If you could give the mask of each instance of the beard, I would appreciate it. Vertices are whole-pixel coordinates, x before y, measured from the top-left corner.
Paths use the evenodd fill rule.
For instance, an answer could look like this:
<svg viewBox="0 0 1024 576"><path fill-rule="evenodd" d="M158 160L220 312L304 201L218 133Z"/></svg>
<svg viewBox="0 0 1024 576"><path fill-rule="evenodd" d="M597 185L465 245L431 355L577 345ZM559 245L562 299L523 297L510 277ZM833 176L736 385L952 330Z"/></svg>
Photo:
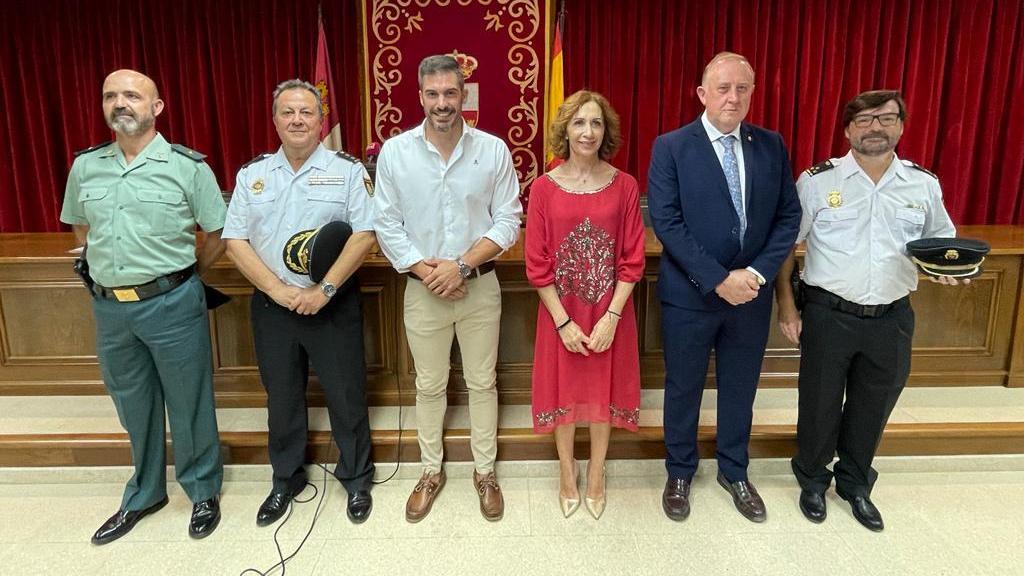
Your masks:
<svg viewBox="0 0 1024 576"><path fill-rule="evenodd" d="M458 119L458 112L452 108L447 108L445 109L441 109L433 110L429 116L430 123L434 130L441 132L448 132L454 127ZM435 113L449 114L446 120L440 120L435 117Z"/></svg>
<svg viewBox="0 0 1024 576"><path fill-rule="evenodd" d="M851 147L859 153L865 156L882 156L891 152L895 149L896 144L896 140L892 139L889 134L882 132L871 132L858 139L851 141ZM866 142L869 138L880 138L881 140Z"/></svg>
<svg viewBox="0 0 1024 576"><path fill-rule="evenodd" d="M131 111L125 108L121 108L113 110L107 121L108 126L115 132L128 136L135 136L148 130L154 126L155 122L155 110L151 110L149 114L145 114L140 118Z"/></svg>

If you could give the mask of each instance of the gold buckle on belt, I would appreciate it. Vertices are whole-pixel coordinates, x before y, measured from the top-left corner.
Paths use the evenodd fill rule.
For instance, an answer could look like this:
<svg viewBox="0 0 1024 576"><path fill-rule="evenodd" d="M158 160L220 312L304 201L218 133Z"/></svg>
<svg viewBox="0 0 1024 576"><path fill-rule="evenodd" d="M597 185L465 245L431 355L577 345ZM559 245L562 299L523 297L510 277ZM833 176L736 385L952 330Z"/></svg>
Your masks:
<svg viewBox="0 0 1024 576"><path fill-rule="evenodd" d="M116 300L120 302L135 302L140 301L139 296L134 288L128 288L126 289L113 289L112 291Z"/></svg>

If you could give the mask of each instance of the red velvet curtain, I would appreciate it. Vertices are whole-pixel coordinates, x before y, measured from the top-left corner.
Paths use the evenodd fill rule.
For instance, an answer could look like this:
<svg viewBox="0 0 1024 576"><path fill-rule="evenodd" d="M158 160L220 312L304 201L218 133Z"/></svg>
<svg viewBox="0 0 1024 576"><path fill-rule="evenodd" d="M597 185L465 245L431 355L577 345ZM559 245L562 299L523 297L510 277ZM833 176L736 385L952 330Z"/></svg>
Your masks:
<svg viewBox="0 0 1024 576"><path fill-rule="evenodd" d="M237 169L256 154L276 149L279 144L270 116L271 91L278 82L295 77L312 80L317 36L318 0L179 0L172 2L108 2L96 0L3 0L0 4L0 160L0 232L61 230L58 218L73 152L112 138L101 113L100 90L105 74L119 68L136 68L155 78L166 106L156 126L170 140L204 152L222 187L231 189ZM338 105L342 113L344 148L361 156L362 112L358 78L361 70L358 3L345 0L322 0L322 12Z"/></svg>
<svg viewBox="0 0 1024 576"><path fill-rule="evenodd" d="M904 92L909 116L897 154L926 166L940 176L948 209L956 222L964 224L1024 224L1024 38L1024 3L1019 0L722 0L711 2L668 0L565 0L564 46L567 94L585 87L605 94L622 117L625 144L614 163L645 181L653 138L696 118L703 111L695 92L704 64L718 51L731 50L747 56L756 71L756 88L748 120L782 133L790 149L794 172L848 149L839 118L844 104L856 94L867 89L894 88Z"/></svg>

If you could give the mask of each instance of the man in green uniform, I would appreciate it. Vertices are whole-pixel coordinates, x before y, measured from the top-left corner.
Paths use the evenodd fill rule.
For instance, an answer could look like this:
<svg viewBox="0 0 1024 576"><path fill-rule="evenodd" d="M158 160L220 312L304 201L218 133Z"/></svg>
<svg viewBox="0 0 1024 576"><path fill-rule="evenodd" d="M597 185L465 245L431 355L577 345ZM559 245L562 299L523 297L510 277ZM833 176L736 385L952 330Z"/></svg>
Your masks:
<svg viewBox="0 0 1024 576"><path fill-rule="evenodd" d="M154 81L132 70L117 70L105 78L102 95L104 116L117 139L78 153L69 175L60 221L71 224L79 242L86 245L97 332L97 353L104 380L130 439L134 472L126 487L119 511L107 520L92 537L93 544L103 545L128 533L141 518L167 505L165 454L165 407L170 420L176 478L194 504L188 531L193 538L206 537L220 521L219 496L223 474L212 387L211 354L204 291L198 275L204 273L224 251L219 235L227 213L218 185L202 154L166 141L155 129L155 119L164 109ZM195 225L206 231L206 243L196 252Z"/></svg>

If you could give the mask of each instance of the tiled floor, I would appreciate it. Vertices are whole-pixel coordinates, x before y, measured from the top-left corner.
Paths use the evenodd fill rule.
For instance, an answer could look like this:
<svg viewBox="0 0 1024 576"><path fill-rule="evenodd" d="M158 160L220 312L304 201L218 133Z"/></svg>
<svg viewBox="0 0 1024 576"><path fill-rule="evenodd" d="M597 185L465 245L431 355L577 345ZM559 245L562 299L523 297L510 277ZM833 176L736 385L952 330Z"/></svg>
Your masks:
<svg viewBox="0 0 1024 576"><path fill-rule="evenodd" d="M739 516L726 493L714 481L714 463L703 463L692 491L693 514L685 523L670 522L660 510L663 475L660 461L618 461L609 463L608 508L602 520L594 521L582 508L570 519L562 518L557 505L557 469L553 463L500 463L499 472L507 504L504 521L489 524L480 517L466 464L449 465L449 481L430 516L416 526L403 521L404 500L415 483L416 467L404 465L397 478L375 488L375 507L369 522L355 527L344 516L344 491L330 477L322 512L309 540L287 567L288 575L364 575L555 574L836 575L852 574L1017 576L1024 572L1024 456L879 459L881 477L872 497L885 516L887 530L877 535L858 525L843 502L829 492L829 519L820 526L804 520L797 508L798 490L783 460L757 460L750 472L769 509L768 523L756 526ZM267 570L276 560L272 528L256 528L254 514L268 488L266 466L230 467L223 495L223 522L216 532L204 541L190 541L185 531L190 507L181 490L172 486L170 506L141 522L127 537L101 548L88 544L90 533L116 508L127 469L0 469L0 568L4 574L240 575L247 566ZM279 533L286 554L293 550L308 528L317 503L296 504L293 516ZM380 464L380 473L391 473L390 464ZM319 486L322 476L318 470L313 477Z"/></svg>

